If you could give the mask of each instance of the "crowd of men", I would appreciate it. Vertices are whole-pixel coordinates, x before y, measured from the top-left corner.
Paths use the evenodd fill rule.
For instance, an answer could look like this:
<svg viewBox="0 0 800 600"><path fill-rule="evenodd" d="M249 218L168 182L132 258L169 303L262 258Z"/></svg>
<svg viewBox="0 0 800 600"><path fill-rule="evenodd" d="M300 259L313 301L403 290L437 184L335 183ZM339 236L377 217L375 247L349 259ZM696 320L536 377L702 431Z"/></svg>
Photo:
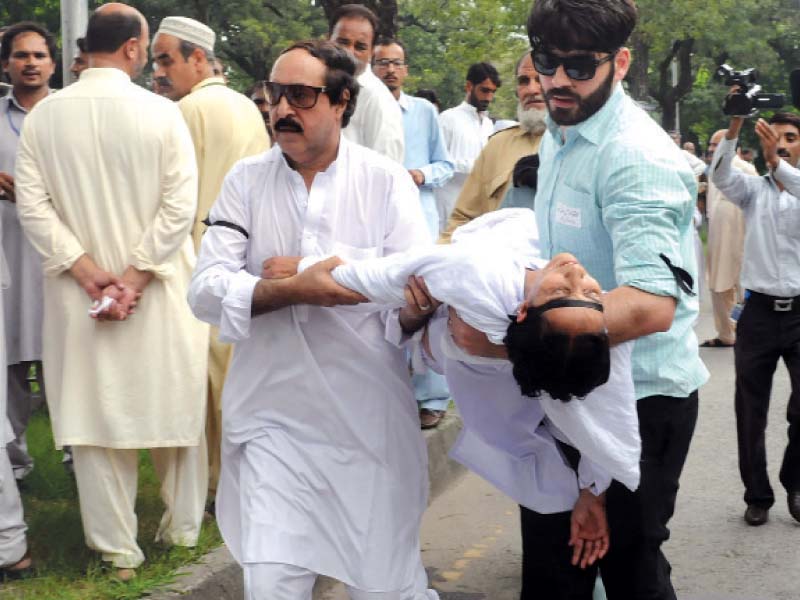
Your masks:
<svg viewBox="0 0 800 600"><path fill-rule="evenodd" d="M462 104L444 111L404 88L412 57L399 39L378 38L379 19L363 5L342 5L332 17L327 39L295 42L281 53L268 76L243 95L228 88L210 27L188 17L165 17L152 37L145 17L127 4L107 3L92 13L70 69L80 80L57 93L48 87L55 68L55 39L42 27L25 21L4 29L0 58L11 88L0 100L0 215L2 221L5 382L0 376L0 413L7 416L0 454L0 567L4 577L20 577L33 569L17 485L34 467L24 434L36 402L47 401L56 447L71 453L86 543L126 582L145 559L136 539L137 450L150 449L165 507L156 538L168 545L195 546L205 510L215 513L224 540L243 569L247 599L309 600L319 574L343 581L352 599L434 599L420 555L419 528L428 493L427 455L420 430L440 424L452 396L462 411L465 429L453 455L519 503L523 546L522 598L589 599L600 576L610 599L675 599L664 543L698 414L698 389L709 378L697 348L735 346L739 458L749 525L762 525L775 498L766 473L764 434L772 374L780 356L799 382L800 232L800 117L783 113L755 125L770 174L762 178L735 152L741 117L710 138L708 165L674 143L621 87L633 59L626 44L638 20L633 0L538 0L526 24L531 47L515 62L516 123L494 122L487 113L502 77L488 61L468 67ZM336 266L443 245L502 209L535 211L537 245L548 262L540 281L549 326L578 331L587 307L602 312L606 337L614 348L609 382L570 404L563 422L545 400L522 392L506 360L509 351L438 301L418 277L408 279L403 308L383 309L332 278ZM633 482L613 471L604 457L615 450L575 432L582 403L624 410L629 397L635 424L626 432L641 448ZM698 315L697 192L700 177L707 177L708 281L719 336L699 345L693 330ZM800 522L800 389L789 402L789 441L781 472L791 514ZM152 92L132 82L152 60ZM748 298L736 328L729 315L743 289ZM568 349L580 337L567 332ZM32 397L30 375L40 384Z"/></svg>

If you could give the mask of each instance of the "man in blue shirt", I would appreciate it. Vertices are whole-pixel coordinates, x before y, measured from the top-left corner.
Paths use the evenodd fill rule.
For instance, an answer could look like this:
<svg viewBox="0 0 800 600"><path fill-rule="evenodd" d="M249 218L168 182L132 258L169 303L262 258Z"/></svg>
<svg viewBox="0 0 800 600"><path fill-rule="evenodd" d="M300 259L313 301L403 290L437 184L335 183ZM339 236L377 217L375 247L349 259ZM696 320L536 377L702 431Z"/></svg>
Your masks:
<svg viewBox="0 0 800 600"><path fill-rule="evenodd" d="M443 185L453 177L453 164L448 154L439 125L437 109L429 102L421 98L406 95L403 91L403 85L408 73L405 48L399 40L382 39L377 42L373 54L373 73L381 79L398 102L402 111L405 145L404 165L419 188L420 199L432 240L436 240L439 233L439 218L433 189ZM450 394L443 376L429 370L412 376L418 404L422 429L435 428L446 413Z"/></svg>
<svg viewBox="0 0 800 600"><path fill-rule="evenodd" d="M642 442L641 485L634 494L615 481L605 495L612 546L599 567L610 600L674 599L669 564L659 547L669 536L667 524L674 511L680 473L686 458L697 417L698 389L709 377L700 359L692 326L698 310L697 300L686 293L688 279L680 275L697 273L691 232L696 183L687 163L667 134L626 95L621 85L631 63L631 51L624 47L637 21L637 11L633 0L538 0L527 22L534 65L541 79L549 114L548 129L539 152L541 161L535 209L545 256L570 251L608 292L603 301L611 343L637 338L632 360Z"/></svg>

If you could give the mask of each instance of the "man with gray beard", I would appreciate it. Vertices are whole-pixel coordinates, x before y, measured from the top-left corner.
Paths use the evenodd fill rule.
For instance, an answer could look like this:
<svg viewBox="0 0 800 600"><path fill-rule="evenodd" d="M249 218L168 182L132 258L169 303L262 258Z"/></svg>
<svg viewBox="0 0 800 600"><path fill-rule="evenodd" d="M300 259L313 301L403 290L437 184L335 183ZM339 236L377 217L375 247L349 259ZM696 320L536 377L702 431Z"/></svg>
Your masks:
<svg viewBox="0 0 800 600"><path fill-rule="evenodd" d="M502 207L528 205L532 210L536 184L536 171L538 167L538 148L545 129L546 108L538 76L533 66L529 50L519 58L516 67L516 93L518 98L517 117L520 124L493 134L477 159L471 172L464 184L440 241L447 243L456 228L486 213Z"/></svg>

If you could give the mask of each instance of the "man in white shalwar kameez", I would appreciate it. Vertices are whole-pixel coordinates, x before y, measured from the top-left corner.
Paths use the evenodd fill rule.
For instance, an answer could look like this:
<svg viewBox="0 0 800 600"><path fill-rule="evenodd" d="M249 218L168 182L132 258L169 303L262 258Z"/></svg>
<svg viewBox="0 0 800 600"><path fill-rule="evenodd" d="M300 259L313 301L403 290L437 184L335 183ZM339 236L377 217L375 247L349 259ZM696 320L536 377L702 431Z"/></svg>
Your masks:
<svg viewBox="0 0 800 600"><path fill-rule="evenodd" d="M197 543L206 495L207 461L203 436L207 352L208 327L194 319L184 300L195 259L190 233L197 207L197 171L191 138L177 105L132 83L146 62L149 33L143 16L129 6L113 3L101 6L90 18L86 35L91 65L76 83L42 101L26 119L17 164L17 206L24 231L42 258L45 277L44 353L49 406L56 446L72 445L86 543L116 568L120 579L129 579L144 557L136 541L137 523L135 512L138 449L150 448L166 509L156 537L166 544L192 546ZM87 313L90 304L109 297L112 304L93 320ZM129 316L138 299L136 314Z"/></svg>
<svg viewBox="0 0 800 600"><path fill-rule="evenodd" d="M300 257L338 254L349 259L387 255L430 242L414 183L402 165L348 141L341 133L353 111L357 90L354 60L329 40L297 43L280 55L265 86L277 146L263 155L242 160L230 172L210 216L188 298L197 317L219 326L221 339L236 342L223 396L223 461L217 500L217 519L226 544L243 567L247 600L310 600L316 577L321 573L344 582L352 599L421 600L438 596L428 589L420 555L419 528L427 497L427 460L402 344L406 315L403 311L369 312L320 307L359 302L363 298L334 284L321 286L315 277L328 274L330 260L296 275Z"/></svg>
<svg viewBox="0 0 800 600"><path fill-rule="evenodd" d="M360 86L358 104L349 124L343 131L343 135L351 142L370 148L402 164L405 157L405 138L402 113L398 103L380 79L372 72L371 64L374 45L378 38L378 20L376 15L368 8L360 4L346 4L339 7L331 17L329 36L333 42L347 49L356 58L357 68L357 80Z"/></svg>

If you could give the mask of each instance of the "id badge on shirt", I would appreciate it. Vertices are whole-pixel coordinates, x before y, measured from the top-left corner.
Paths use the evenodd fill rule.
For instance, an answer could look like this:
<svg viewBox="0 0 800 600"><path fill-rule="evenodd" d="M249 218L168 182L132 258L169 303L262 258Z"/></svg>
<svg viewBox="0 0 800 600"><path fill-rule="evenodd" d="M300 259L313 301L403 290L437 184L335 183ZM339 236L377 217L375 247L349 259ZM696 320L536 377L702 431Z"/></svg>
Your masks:
<svg viewBox="0 0 800 600"><path fill-rule="evenodd" d="M555 218L556 223L578 229L582 228L581 210L580 208L568 206L560 202L556 203Z"/></svg>

